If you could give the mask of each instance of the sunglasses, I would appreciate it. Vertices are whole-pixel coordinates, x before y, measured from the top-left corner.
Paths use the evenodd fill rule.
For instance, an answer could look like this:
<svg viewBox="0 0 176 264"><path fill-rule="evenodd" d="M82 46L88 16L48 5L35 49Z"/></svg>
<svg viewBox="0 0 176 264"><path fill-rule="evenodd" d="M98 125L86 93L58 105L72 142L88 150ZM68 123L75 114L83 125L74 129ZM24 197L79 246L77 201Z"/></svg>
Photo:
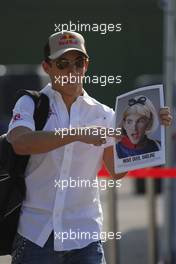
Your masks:
<svg viewBox="0 0 176 264"><path fill-rule="evenodd" d="M70 61L66 59L63 58L56 60L56 65L59 70L63 70L67 68L72 65L75 65L77 69L78 68L83 68L85 64L85 63L88 59L85 57L80 57L75 60L71 61Z"/></svg>

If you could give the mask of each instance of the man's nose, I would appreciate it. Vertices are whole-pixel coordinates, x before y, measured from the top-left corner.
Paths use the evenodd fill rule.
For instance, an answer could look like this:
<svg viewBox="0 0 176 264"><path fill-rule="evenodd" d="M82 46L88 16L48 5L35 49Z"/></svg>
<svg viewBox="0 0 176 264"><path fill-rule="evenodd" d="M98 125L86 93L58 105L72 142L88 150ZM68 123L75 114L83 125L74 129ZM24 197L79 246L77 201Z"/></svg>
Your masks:
<svg viewBox="0 0 176 264"><path fill-rule="evenodd" d="M138 122L134 122L135 130L138 130Z"/></svg>
<svg viewBox="0 0 176 264"><path fill-rule="evenodd" d="M77 68L75 64L76 63L70 63L68 67L68 72L71 73L77 73Z"/></svg>
<svg viewBox="0 0 176 264"><path fill-rule="evenodd" d="M132 122L131 127L132 130L137 130L137 122L133 121L135 122Z"/></svg>

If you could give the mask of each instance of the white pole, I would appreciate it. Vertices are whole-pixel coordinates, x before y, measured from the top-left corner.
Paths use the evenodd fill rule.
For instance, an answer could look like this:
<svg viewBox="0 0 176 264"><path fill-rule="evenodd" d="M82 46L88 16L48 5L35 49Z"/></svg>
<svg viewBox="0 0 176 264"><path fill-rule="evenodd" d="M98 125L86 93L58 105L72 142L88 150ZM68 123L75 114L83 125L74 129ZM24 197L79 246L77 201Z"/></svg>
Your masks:
<svg viewBox="0 0 176 264"><path fill-rule="evenodd" d="M146 183L147 191L148 209L148 219L149 223L148 228L148 264L156 264L158 259L157 244L157 236L156 217L156 209L155 184L155 180L151 178L152 179L148 178Z"/></svg>
<svg viewBox="0 0 176 264"><path fill-rule="evenodd" d="M118 220L117 213L118 215L117 208L117 204L118 200L117 189L116 187L112 188L109 188L108 191L108 231L113 231L115 235L118 230L118 223L117 218ZM105 243L105 250L107 257L107 263L110 264L118 264L120 263L120 259L119 240L113 239L114 240L110 240Z"/></svg>
<svg viewBox="0 0 176 264"><path fill-rule="evenodd" d="M164 3L164 83L166 100L166 104L172 108L173 103L172 100L173 96L174 74L174 45L176 45L175 40L174 32L175 24L175 0L165 0ZM171 179L165 179L164 182L164 213L165 217L164 228L163 251L165 260L168 264L172 264L172 253L171 249L172 245L172 208L172 184L173 184ZM171 144L172 146L171 137L171 129L167 129L166 136L166 167L172 167L171 154Z"/></svg>

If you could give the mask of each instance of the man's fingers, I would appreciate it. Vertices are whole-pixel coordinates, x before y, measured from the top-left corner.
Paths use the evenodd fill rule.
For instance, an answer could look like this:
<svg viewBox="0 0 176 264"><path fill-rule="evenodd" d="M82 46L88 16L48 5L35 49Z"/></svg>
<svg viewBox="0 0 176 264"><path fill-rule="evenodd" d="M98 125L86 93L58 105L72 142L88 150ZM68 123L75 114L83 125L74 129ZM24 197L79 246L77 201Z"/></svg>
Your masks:
<svg viewBox="0 0 176 264"><path fill-rule="evenodd" d="M165 107L161 108L159 113L160 117L160 120L161 124L167 127L171 125L172 123L172 119L173 119L171 114L170 109L169 107Z"/></svg>
<svg viewBox="0 0 176 264"><path fill-rule="evenodd" d="M167 127L171 125L173 123L170 121L166 120L162 120L161 124Z"/></svg>
<svg viewBox="0 0 176 264"><path fill-rule="evenodd" d="M115 129L111 127L110 128L95 126L89 127L91 126L83 128L84 131L85 129L85 136L88 131L89 133L89 135L98 135L102 138L111 137L115 137L115 138L121 135L121 128L117 128Z"/></svg>
<svg viewBox="0 0 176 264"><path fill-rule="evenodd" d="M104 138L101 140L102 144L105 144L106 143L106 139Z"/></svg>
<svg viewBox="0 0 176 264"><path fill-rule="evenodd" d="M167 116L167 117L161 119L161 124L166 126L170 126L172 123L172 117L171 116Z"/></svg>
<svg viewBox="0 0 176 264"><path fill-rule="evenodd" d="M170 108L168 107L164 107L166 108L161 108L159 113L160 117L165 116L171 116Z"/></svg>
<svg viewBox="0 0 176 264"><path fill-rule="evenodd" d="M99 139L99 141L92 145L98 146L102 146L101 145L106 143L106 139L104 138L100 138L102 139Z"/></svg>
<svg viewBox="0 0 176 264"><path fill-rule="evenodd" d="M160 115L165 114L170 114L170 107L164 107L160 108Z"/></svg>
<svg viewBox="0 0 176 264"><path fill-rule="evenodd" d="M106 128L106 136L111 137L117 138L118 140L118 137L121 137L121 130L123 129L119 128L115 128L117 129L111 128Z"/></svg>
<svg viewBox="0 0 176 264"><path fill-rule="evenodd" d="M173 118L172 117L170 114L166 115L167 114L163 114L160 116L162 120L171 121L172 121Z"/></svg>

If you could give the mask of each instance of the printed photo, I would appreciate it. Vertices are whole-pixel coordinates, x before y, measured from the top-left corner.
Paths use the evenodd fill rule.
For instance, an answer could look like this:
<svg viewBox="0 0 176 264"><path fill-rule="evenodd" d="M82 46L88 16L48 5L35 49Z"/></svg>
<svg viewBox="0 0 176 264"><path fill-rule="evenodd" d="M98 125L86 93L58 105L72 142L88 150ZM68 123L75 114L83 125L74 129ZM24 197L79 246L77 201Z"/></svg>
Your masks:
<svg viewBox="0 0 176 264"><path fill-rule="evenodd" d="M115 128L121 128L121 136L117 138L114 146L115 160L116 171L122 172L123 171L127 171L135 169L160 165L165 163L165 153L164 130L163 126L160 125L159 114L160 108L164 106L163 89L162 85L157 85L153 86L149 86L137 89L131 92L122 95L117 97L116 102L116 107Z"/></svg>

